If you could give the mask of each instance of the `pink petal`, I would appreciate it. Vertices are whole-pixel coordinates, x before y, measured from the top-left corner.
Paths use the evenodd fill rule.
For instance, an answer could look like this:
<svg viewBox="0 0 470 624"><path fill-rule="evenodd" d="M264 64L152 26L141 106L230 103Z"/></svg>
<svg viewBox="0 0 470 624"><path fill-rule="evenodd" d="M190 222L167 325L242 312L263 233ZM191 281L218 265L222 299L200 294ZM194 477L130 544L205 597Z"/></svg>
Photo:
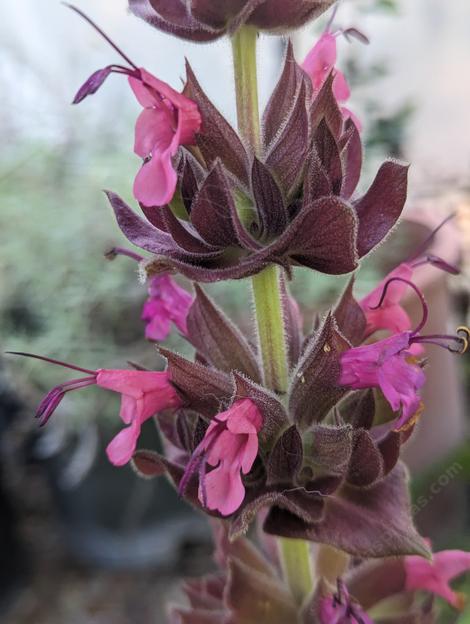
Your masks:
<svg viewBox="0 0 470 624"><path fill-rule="evenodd" d="M383 307L365 312L367 321L366 333L369 335L380 329L388 330L393 333L400 333L411 329L411 321L406 311L400 306L400 305L397 304Z"/></svg>
<svg viewBox="0 0 470 624"><path fill-rule="evenodd" d="M336 38L330 33L326 32L320 38L308 54L303 62L302 67L312 80L314 90L319 90L330 72L333 68L336 62L337 52Z"/></svg>
<svg viewBox="0 0 470 624"><path fill-rule="evenodd" d="M156 206L162 206L168 204L172 199L176 188L177 176L173 168L171 159L174 151L172 147L162 152L154 151L151 160L143 165L136 177L134 183L133 190L135 198L145 206L149 207Z"/></svg>
<svg viewBox="0 0 470 624"><path fill-rule="evenodd" d="M224 516L228 516L235 512L241 505L245 496L245 489L241 479L240 471L235 471L227 470L223 463L220 466L206 475L205 482L205 486L207 498L207 507L212 510L217 510ZM199 498L202 502L202 493L200 487Z"/></svg>
<svg viewBox="0 0 470 624"><path fill-rule="evenodd" d="M162 152L168 149L172 144L175 132L172 127L172 121L167 112L161 109L147 108L142 111L137 120L135 128L135 137L134 150L136 154L142 158L146 158L151 155L156 151Z"/></svg>
<svg viewBox="0 0 470 624"><path fill-rule="evenodd" d="M340 102L348 100L351 94L349 86L346 80L344 75L341 71L336 69L335 72L333 84L333 92L337 101Z"/></svg>
<svg viewBox="0 0 470 624"><path fill-rule="evenodd" d="M110 462L117 466L122 466L126 464L131 460L136 448L138 438L140 434L140 424L135 420L131 425L118 433L108 445L106 451Z"/></svg>

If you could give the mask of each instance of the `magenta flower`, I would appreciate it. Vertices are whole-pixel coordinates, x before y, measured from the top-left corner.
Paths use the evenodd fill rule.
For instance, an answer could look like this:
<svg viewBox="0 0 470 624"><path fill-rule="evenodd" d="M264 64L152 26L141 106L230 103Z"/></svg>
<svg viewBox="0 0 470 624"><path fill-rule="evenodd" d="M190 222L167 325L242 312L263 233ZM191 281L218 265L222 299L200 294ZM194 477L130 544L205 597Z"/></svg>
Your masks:
<svg viewBox="0 0 470 624"><path fill-rule="evenodd" d="M196 103L176 91L166 83L160 80L144 69L136 66L111 40L95 23L76 7L70 7L84 19L113 47L129 66L110 65L93 73L80 88L75 97L73 103L78 104L88 96L96 93L111 73L128 75L130 85L138 101L144 109L136 121L134 152L145 161L137 176L134 183L134 197L146 207L162 206L170 202L174 195L177 179L172 160L181 145L193 144L202 122Z"/></svg>
<svg viewBox="0 0 470 624"><path fill-rule="evenodd" d="M366 337L379 330L389 330L393 333L400 333L411 329L411 321L407 313L400 304L407 287L407 283L401 280L410 281L413 275L413 267L407 263L402 263L382 280L375 289L362 299L359 303L366 317L367 324L366 331ZM384 290L389 281L393 280L390 285L382 302L381 301Z"/></svg>
<svg viewBox="0 0 470 624"><path fill-rule="evenodd" d="M107 448L107 454L110 462L117 466L128 464L134 454L143 423L150 418L165 409L176 408L182 406L182 401L171 383L167 372L160 372L133 370L106 370L102 369L97 371L96 378L96 385L122 394L120 415L126 427L111 441Z"/></svg>
<svg viewBox="0 0 470 624"><path fill-rule="evenodd" d="M120 415L126 427L111 441L107 448L107 454L110 461L117 466L121 466L129 462L135 451L142 425L147 420L163 410L181 407L183 403L171 382L168 372L158 372L138 370L121 370L99 369L95 371L29 353L13 353L15 354L39 359L85 373L87 377L71 380L53 388L43 399L37 409L36 416L40 421L41 426L46 424L64 397L68 392L92 385L97 385L121 394L121 404Z"/></svg>
<svg viewBox="0 0 470 624"><path fill-rule="evenodd" d="M375 343L350 349L341 354L341 371L339 384L353 389L380 388L394 411L403 410L396 424L396 429L400 430L412 423L419 413L422 406L419 390L425 384L425 376L423 370L417 363L410 350L412 342L412 332L402 332Z"/></svg>
<svg viewBox="0 0 470 624"><path fill-rule="evenodd" d="M196 104L145 70L141 68L138 75L129 75L129 83L138 101L144 108L136 123L134 152L144 159L144 163L136 177L134 184L134 197L145 206L161 206L170 202L175 192L177 177L172 161L180 145L194 144L195 134L201 128L201 117Z"/></svg>
<svg viewBox="0 0 470 624"><path fill-rule="evenodd" d="M465 597L459 593L452 590L449 583L455 578L470 570L470 553L458 550L449 550L440 552L435 554L431 562L419 556L409 556L405 558L406 584L407 591L425 590L441 597L457 609L462 609L465 604Z"/></svg>
<svg viewBox="0 0 470 624"><path fill-rule="evenodd" d="M183 493L192 474L199 468L199 499L207 509L219 511L223 516L229 516L239 508L245 498L245 488L241 475L249 473L258 454L258 434L262 426L263 418L255 403L249 399L243 399L235 402L229 409L218 414L210 424L203 439L194 452L180 484L180 491ZM208 473L204 473L206 463L215 468Z"/></svg>
<svg viewBox="0 0 470 624"><path fill-rule="evenodd" d="M334 72L333 91L338 102L342 102L348 100L350 96L350 88L342 72L335 67L337 60L337 35L327 31L322 34L320 38L307 55L302 65L302 67L309 76L312 82L314 93L318 93L332 70Z"/></svg>
<svg viewBox="0 0 470 624"><path fill-rule="evenodd" d="M372 619L368 616L358 604L352 600L345 584L340 580L338 580L338 592L334 595L329 595L325 596L320 599L318 616L319 616L319 624L374 624Z"/></svg>
<svg viewBox="0 0 470 624"><path fill-rule="evenodd" d="M146 323L146 327L145 334L147 339L154 341L160 341L167 338L171 329L171 323L173 322L183 335L187 335L187 330L186 321L188 313L193 301L193 297L186 290L182 288L174 281L170 275L159 275L151 279L148 290L149 294L149 298L144 305L142 314L142 318Z"/></svg>
<svg viewBox="0 0 470 624"><path fill-rule="evenodd" d="M333 93L341 109L342 114L345 121L351 119L359 131L363 128L360 121L352 111L340 104L349 100L351 93L350 88L344 75L340 70L336 68L337 56L337 36L343 33L340 31L333 33L327 29L320 38L307 55L302 65L303 70L307 73L312 82L314 96L318 93L324 84L331 72L333 72Z"/></svg>

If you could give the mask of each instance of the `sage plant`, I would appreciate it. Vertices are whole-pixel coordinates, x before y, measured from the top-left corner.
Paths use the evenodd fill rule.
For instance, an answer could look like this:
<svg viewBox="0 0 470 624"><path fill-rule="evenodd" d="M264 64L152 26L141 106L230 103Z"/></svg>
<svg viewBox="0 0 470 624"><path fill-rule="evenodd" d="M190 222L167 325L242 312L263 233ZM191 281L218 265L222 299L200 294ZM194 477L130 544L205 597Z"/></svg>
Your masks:
<svg viewBox="0 0 470 624"><path fill-rule="evenodd" d="M401 217L407 194L407 165L390 159L381 165L368 191L357 193L363 157L360 119L345 105L351 93L346 78L337 67L337 37L368 41L357 28L336 29L334 10L325 31L301 65L289 41L280 77L262 115L259 110L256 47L260 30L286 34L329 9L333 0L129 0L130 10L153 27L198 43L226 36L232 39L238 131L218 112L187 62L185 87L179 92L128 58L88 17L84 16L111 44L121 61L94 72L75 95L75 104L96 93L111 74L124 76L142 109L136 123L134 151L143 160L132 187L141 215L111 191L107 193L119 227L136 250L115 248L109 256L126 256L138 263L150 289L143 313L147 338L159 344L175 326L195 350L194 361L158 346L167 366L164 371L88 369L62 364L85 375L51 389L38 408L40 424L46 424L67 392L93 385L121 394L122 429L106 449L110 461L118 467L130 463L144 477L168 476L184 499L211 518L215 536L218 573L186 583L187 604L170 608L170 622L177 624L242 624L429 623L435 621L435 595L461 609L464 599L452 590L449 582L470 568L470 553L446 551L432 555L430 544L416 530L411 516L408 473L399 457L425 408L420 392L427 379L423 345L430 343L460 354L467 350L469 330L463 326L451 335L426 335L425 326L431 310L413 278L425 264L454 275L459 270L431 253L432 235L361 300L354 298L354 279L362 260L384 242ZM328 275L353 274L339 301L304 334L301 309L288 290L298 265ZM206 292L203 283L251 278L255 314L253 340L248 339ZM139 448L141 424L153 417L165 443L165 453ZM408 290L422 305L422 320L414 327L401 302ZM258 547L245 537L252 522L261 529ZM173 280L178 274L192 281L188 290Z"/></svg>

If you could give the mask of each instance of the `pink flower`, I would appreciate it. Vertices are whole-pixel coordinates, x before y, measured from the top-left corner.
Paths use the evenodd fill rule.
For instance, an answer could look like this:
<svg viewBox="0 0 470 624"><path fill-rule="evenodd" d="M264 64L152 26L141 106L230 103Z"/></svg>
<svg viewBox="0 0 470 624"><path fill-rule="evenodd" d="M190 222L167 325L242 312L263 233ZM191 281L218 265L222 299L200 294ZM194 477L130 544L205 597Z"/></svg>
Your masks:
<svg viewBox="0 0 470 624"><path fill-rule="evenodd" d="M333 93L338 103L346 102L350 98L351 92L349 86L343 73L335 67L337 59L337 35L341 33L332 33L326 30L307 55L302 65L303 70L308 74L312 82L314 95L319 92L331 72L334 74L333 85ZM341 107L344 120L351 119L359 131L362 129L362 124L355 114L345 107Z"/></svg>
<svg viewBox="0 0 470 624"><path fill-rule="evenodd" d="M144 163L136 177L134 184L134 194L136 199L146 207L161 206L170 202L175 192L177 177L172 160L181 145L193 144L202 122L197 104L154 76L144 69L139 67L83 12L75 7L70 7L94 28L126 62L127 66L112 64L93 73L78 90L72 103L77 104L98 91L111 74L123 74L128 76L129 83L138 101L144 109L136 121L134 152L144 159Z"/></svg>
<svg viewBox="0 0 470 624"><path fill-rule="evenodd" d="M374 290L362 299L359 303L366 317L367 322L366 335L368 336L379 330L385 329L389 330L393 333L397 333L407 331L411 329L411 321L407 313L400 304L408 285L404 280L410 281L413 275L413 267L407 263L402 263L382 280ZM379 308L378 306L381 301L384 290L385 296ZM385 292L386 286L390 280L394 280L389 285ZM395 278L400 278L400 280L395 280Z"/></svg>
<svg viewBox="0 0 470 624"><path fill-rule="evenodd" d="M129 462L135 451L142 424L151 417L164 410L181 406L182 402L171 383L167 372L158 372L134 370L106 370L102 369L97 371L96 380L97 385L121 394L121 406L120 415L123 421L128 427L124 428L110 443L107 448L107 454L110 461L117 466L122 466Z"/></svg>
<svg viewBox="0 0 470 624"><path fill-rule="evenodd" d="M250 399L243 399L235 402L228 410L218 414L209 426L202 441L195 450L180 484L180 492L184 492L190 477L198 468L200 473L199 492L199 499L206 508L219 511L223 516L229 516L239 508L245 498L245 488L240 475L249 473L258 454L258 434L262 426L263 419L260 411ZM206 475L204 469L206 463L215 468Z"/></svg>
<svg viewBox="0 0 470 624"><path fill-rule="evenodd" d="M397 411L401 409L401 415L397 421L396 426L397 431L410 426L419 415L422 408L422 402L418 392L425 382L425 376L421 367L417 365L415 359L410 351L413 336L412 332L402 332L375 343L350 349L344 352L341 357L341 370L339 384L355 389L374 388L380 388L393 410Z"/></svg>
<svg viewBox="0 0 470 624"><path fill-rule="evenodd" d="M338 102L347 101L350 96L350 89L342 72L335 68L337 57L337 36L329 31L323 33L320 38L307 55L302 65L303 70L308 74L311 79L313 88L315 94L319 91L328 77L331 71L334 71L333 92Z"/></svg>
<svg viewBox="0 0 470 624"><path fill-rule="evenodd" d="M195 140L195 135L201 127L201 116L195 103L152 75L140 67L138 76L129 75L129 82L138 101L144 108L136 123L134 152L145 160L145 161L134 182L134 195L144 206L161 206L170 202L175 192L177 177L172 161L180 145L192 144Z"/></svg>
<svg viewBox="0 0 470 624"><path fill-rule="evenodd" d="M95 371L36 355L24 353L16 354L43 360L85 373L86 377L71 380L53 388L41 402L37 410L36 414L41 426L46 424L64 397L68 392L92 385L97 385L121 394L121 404L120 415L126 427L111 441L107 448L107 454L109 459L114 465L121 466L129 462L135 451L142 424L151 417L164 410L181 407L182 402L170 380L168 372L159 372L136 370L121 370L99 369Z"/></svg>
<svg viewBox="0 0 470 624"><path fill-rule="evenodd" d="M193 297L186 290L182 288L172 279L170 275L160 275L151 279L148 290L149 294L149 298L144 305L142 314L142 318L146 323L146 329L145 334L147 339L154 341L160 341L165 339L169 336L171 322L173 322L183 335L187 334L186 320L188 313L193 301Z"/></svg>
<svg viewBox="0 0 470 624"><path fill-rule="evenodd" d="M421 590L426 590L441 597L457 609L463 609L465 602L465 598L460 594L452 590L449 583L455 578L470 570L470 553L458 550L441 551L435 554L432 561L430 562L419 556L409 556L405 558L406 582L406 589L410 591Z"/></svg>
<svg viewBox="0 0 470 624"><path fill-rule="evenodd" d="M357 603L353 602L345 585L341 580L338 580L338 590L337 594L323 597L320 601L319 608L319 624L373 624L373 622Z"/></svg>

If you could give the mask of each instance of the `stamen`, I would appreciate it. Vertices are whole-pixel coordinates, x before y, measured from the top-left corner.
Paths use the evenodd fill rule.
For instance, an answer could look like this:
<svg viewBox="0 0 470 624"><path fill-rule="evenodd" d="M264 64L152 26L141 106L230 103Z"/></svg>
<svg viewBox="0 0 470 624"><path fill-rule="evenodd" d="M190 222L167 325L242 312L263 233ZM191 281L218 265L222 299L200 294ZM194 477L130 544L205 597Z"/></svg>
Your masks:
<svg viewBox="0 0 470 624"><path fill-rule="evenodd" d="M465 336L447 335L437 335L415 336L411 338L410 343L415 343L432 344L446 349L452 353L463 355L467 351L469 346L470 332L469 328L465 327L459 327L457 331L465 334ZM456 343L461 346L455 349L452 345Z"/></svg>
<svg viewBox="0 0 470 624"><path fill-rule="evenodd" d="M335 6L325 29L325 32L328 33L331 31L331 28L336 17L339 7L340 2L338 1Z"/></svg>
<svg viewBox="0 0 470 624"><path fill-rule="evenodd" d="M430 264L439 269L453 275L459 275L461 270L457 267L447 262L443 259L433 254L428 254L422 258L412 264L411 267L414 269L426 264Z"/></svg>
<svg viewBox="0 0 470 624"><path fill-rule="evenodd" d="M408 258L407 262L411 262L416 259L423 255L426 250L430 245L433 241L439 231L449 222L455 218L456 212L452 213L441 222L419 246L417 250L412 256Z"/></svg>
<svg viewBox="0 0 470 624"><path fill-rule="evenodd" d="M125 248L119 247L113 247L104 254L105 258L109 260L114 260L118 256L125 256L140 262L144 260L143 256L142 256L131 250Z"/></svg>
<svg viewBox="0 0 470 624"><path fill-rule="evenodd" d="M423 328L427 322L429 313L427 304L423 294L417 286L412 282L403 278L399 277L393 277L388 280L385 285L379 302L377 306L370 306L370 309L373 310L380 308L384 300L389 286L392 282L397 281L403 282L412 288L418 296L421 302L422 306L423 313L421 321L412 333L413 336L419 333Z"/></svg>
<svg viewBox="0 0 470 624"><path fill-rule="evenodd" d="M46 357L35 354L23 352L15 352L7 351L6 354L19 355L17 356L27 357L40 360L57 365L74 370L96 376L96 371L80 367L51 358Z"/></svg>
<svg viewBox="0 0 470 624"><path fill-rule="evenodd" d="M136 70L139 71L139 69L129 58L110 38L96 23L83 12L75 6L66 2L63 2L64 6L69 8L75 12L93 27L111 46L120 56Z"/></svg>

